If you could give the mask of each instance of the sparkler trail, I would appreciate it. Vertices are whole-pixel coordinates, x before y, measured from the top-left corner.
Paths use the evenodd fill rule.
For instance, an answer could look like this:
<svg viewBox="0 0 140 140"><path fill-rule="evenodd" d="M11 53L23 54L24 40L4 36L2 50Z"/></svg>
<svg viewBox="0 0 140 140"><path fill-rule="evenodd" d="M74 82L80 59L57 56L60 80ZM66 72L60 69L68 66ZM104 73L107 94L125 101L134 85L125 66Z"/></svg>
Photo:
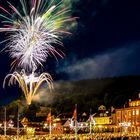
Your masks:
<svg viewBox="0 0 140 140"><path fill-rule="evenodd" d="M0 28L0 32L7 32L9 36L8 35L7 39L0 43L7 42L7 43L6 47L2 50L6 50L5 49L9 52L10 56L13 60L12 65L12 67L17 66L27 70L32 70L32 68L36 69L40 65L42 66L43 64L46 60L49 55L53 55L55 57L57 55L63 58L64 57L64 53L56 47L58 45L63 46L62 40L63 36L63 34L70 34L66 29L65 23L75 20L75 18L71 18L69 15L70 10L68 9L70 8L64 8L63 3L63 1L58 2L55 0L50 1L44 0L32 0L30 4L30 2L26 3L25 0L20 0L20 11L9 2L7 2L10 9L10 10L7 10L3 7L0 6L0 11L1 9L4 13L5 14L0 14L0 16L3 20L2 19L3 26L4 27ZM13 14L9 11L13 11Z"/></svg>
<svg viewBox="0 0 140 140"><path fill-rule="evenodd" d="M8 87L9 86L13 84L16 84L17 81L24 94L27 104L30 105L34 96L36 95L39 88L43 82L46 82L50 90L51 89L53 88L52 79L51 75L48 73L43 73L39 75L41 76L35 76L35 74L33 71L32 74L28 75L25 72L25 70L22 70L20 73L15 71L13 74L8 74L5 78L3 83L3 87L5 87L6 81L9 77L10 78L8 83Z"/></svg>

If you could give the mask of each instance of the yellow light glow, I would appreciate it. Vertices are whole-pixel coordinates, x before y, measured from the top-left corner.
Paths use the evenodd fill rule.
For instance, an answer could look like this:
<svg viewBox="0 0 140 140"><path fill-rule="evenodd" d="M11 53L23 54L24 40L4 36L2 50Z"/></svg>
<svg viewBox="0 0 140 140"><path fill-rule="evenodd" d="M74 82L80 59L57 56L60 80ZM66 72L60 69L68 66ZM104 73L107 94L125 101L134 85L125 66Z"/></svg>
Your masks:
<svg viewBox="0 0 140 140"><path fill-rule="evenodd" d="M22 70L20 73L16 72L12 73L14 74L9 74L5 77L3 85L4 88L5 86L6 79L10 77L10 79L8 83L9 87L11 84L15 84L16 82L17 81L25 96L26 101L28 105L30 105L34 96L37 92L37 91L42 83L45 82L46 82L50 90L51 89L53 88L52 79L51 75L48 73L42 73L40 76L36 77L35 76L33 71L31 75L26 75L25 70Z"/></svg>
<svg viewBox="0 0 140 140"><path fill-rule="evenodd" d="M102 125L98 125L99 128L102 128Z"/></svg>

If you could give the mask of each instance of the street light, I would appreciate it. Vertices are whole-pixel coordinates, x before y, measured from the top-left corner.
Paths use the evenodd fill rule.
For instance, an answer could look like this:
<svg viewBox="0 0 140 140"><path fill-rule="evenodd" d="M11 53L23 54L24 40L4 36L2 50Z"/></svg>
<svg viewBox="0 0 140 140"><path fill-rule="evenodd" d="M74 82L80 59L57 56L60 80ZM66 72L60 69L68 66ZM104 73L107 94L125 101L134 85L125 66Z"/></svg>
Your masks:
<svg viewBox="0 0 140 140"><path fill-rule="evenodd" d="M25 117L20 121L19 106L21 101L19 99L17 102L17 127L16 125L17 129L17 140L19 140L19 136L21 132L26 130L28 123L28 119ZM20 123L21 121L21 123L23 127L20 127Z"/></svg>

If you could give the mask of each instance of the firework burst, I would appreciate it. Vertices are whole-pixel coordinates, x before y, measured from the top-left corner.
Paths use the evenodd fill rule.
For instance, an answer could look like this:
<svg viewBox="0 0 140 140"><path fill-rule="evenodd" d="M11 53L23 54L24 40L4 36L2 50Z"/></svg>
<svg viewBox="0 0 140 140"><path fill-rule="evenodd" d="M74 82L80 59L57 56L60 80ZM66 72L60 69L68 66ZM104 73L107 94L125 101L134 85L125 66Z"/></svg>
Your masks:
<svg viewBox="0 0 140 140"><path fill-rule="evenodd" d="M46 82L50 90L51 89L53 88L52 79L52 77L47 73L43 73L39 75L41 76L35 76L35 74L33 71L32 74L28 75L25 72L25 70L22 70L20 73L15 71L14 73L10 74L8 74L5 78L3 83L3 87L5 87L5 85L7 78L10 78L8 83L8 87L9 86L13 84L16 84L17 81L19 85L23 92L24 93L27 104L30 105L34 96L36 95L39 88L43 82Z"/></svg>
<svg viewBox="0 0 140 140"><path fill-rule="evenodd" d="M18 66L29 70L33 68L36 69L40 64L42 67L42 63L46 61L47 57L50 55L52 55L56 57L56 54L63 58L64 54L62 51L55 47L56 46L55 44L63 46L63 43L61 42L63 33L64 34L69 34L69 32L67 32L65 28L66 28L65 24L66 22L74 20L76 18L71 18L68 13L69 13L69 8L64 8L63 3L63 1L57 2L56 1L56 0L49 1L45 0L32 0L29 2L25 2L25 0L20 0L20 10L19 10L13 6L9 1L8 4L10 10L9 11L4 8L0 6L0 8L4 13L5 14L0 14L0 17L3 18L2 22L4 27L0 28L0 32L8 32L8 38L1 42L7 42L7 44L5 48L10 53L10 57L13 59L12 66ZM12 13L12 15L10 11L14 12Z"/></svg>

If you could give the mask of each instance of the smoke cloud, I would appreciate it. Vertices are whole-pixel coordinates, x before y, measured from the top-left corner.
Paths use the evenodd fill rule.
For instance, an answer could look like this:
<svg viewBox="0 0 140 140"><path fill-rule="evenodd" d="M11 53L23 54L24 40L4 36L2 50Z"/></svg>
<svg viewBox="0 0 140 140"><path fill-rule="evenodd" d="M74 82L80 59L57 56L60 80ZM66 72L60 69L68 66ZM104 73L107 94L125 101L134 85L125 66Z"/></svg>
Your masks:
<svg viewBox="0 0 140 140"><path fill-rule="evenodd" d="M60 69L60 67L57 72L59 73L61 72L67 74L71 81L72 80L76 80L87 79L98 78L111 77L125 75L130 75L135 73L136 74L140 74L140 71L137 65L139 65L139 61L137 59L139 55L139 43L137 44L133 44L129 46L127 46L127 45L121 48L114 50L109 50L101 54L99 54L93 57L82 59L84 60L79 60L74 63L67 62L67 65L66 65Z"/></svg>
<svg viewBox="0 0 140 140"><path fill-rule="evenodd" d="M46 86L42 86L39 90L37 94L34 96L33 101L38 102L44 103L42 102L44 102L48 104L52 104L53 103L53 99L54 97L52 93L51 95L51 93Z"/></svg>

